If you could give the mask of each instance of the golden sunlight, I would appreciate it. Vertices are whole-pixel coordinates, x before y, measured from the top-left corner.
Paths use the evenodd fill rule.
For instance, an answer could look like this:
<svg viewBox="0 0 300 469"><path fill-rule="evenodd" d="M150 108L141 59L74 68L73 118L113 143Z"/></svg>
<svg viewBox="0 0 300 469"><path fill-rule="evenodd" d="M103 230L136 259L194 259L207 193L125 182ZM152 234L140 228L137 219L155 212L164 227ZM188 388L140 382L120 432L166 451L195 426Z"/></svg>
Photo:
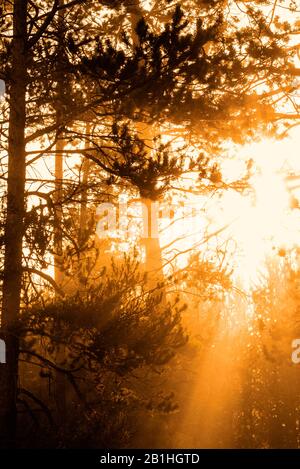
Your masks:
<svg viewBox="0 0 300 469"><path fill-rule="evenodd" d="M231 454L203 453L202 449L300 449L300 133L300 43L299 0L103 0L1 0L0 13L0 449L68 449L66 465L72 463L72 449L97 449L96 462L132 466L147 463L204 463L208 457L221 466ZM78 465L81 452L73 459Z"/></svg>

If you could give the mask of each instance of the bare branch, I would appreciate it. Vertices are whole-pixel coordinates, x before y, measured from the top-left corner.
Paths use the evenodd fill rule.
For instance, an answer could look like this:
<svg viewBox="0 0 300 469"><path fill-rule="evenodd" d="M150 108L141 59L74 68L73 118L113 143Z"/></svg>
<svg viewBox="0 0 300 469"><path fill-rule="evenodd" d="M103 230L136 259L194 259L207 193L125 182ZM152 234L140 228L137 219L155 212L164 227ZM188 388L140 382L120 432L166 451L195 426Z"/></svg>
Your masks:
<svg viewBox="0 0 300 469"><path fill-rule="evenodd" d="M46 18L40 27L30 40L27 41L27 48L29 49L33 47L39 40L45 32L52 21L54 17L58 10L60 0L54 0L54 3L52 8L50 12L48 13Z"/></svg>
<svg viewBox="0 0 300 469"><path fill-rule="evenodd" d="M49 283L51 284L51 285L60 296L64 297L64 293L51 276L35 268L23 267L23 271L28 273L37 275L45 280Z"/></svg>

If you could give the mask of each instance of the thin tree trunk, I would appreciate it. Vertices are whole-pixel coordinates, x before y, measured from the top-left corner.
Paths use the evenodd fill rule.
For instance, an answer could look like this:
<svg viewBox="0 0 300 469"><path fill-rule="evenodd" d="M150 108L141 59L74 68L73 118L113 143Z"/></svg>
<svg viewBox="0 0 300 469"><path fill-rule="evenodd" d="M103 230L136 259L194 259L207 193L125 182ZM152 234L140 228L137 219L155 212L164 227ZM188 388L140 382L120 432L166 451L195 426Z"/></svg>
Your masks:
<svg viewBox="0 0 300 469"><path fill-rule="evenodd" d="M54 200L55 206L55 218L54 223L55 227L54 236L55 253L54 260L54 278L57 285L61 288L63 280L62 253L62 232L61 228L62 222L62 206L63 184L63 158L64 142L63 138L59 138L56 145L55 164L55 196Z"/></svg>
<svg viewBox="0 0 300 469"><path fill-rule="evenodd" d="M83 189L81 193L80 207L80 211L79 242L81 248L85 240L86 229L87 225L87 205L88 199L87 186L89 178L91 164L91 160L87 158L83 157L82 164L82 181ZM88 137L91 131L91 126L89 122L86 125L86 134ZM89 141L87 140L85 145L86 149L89 147Z"/></svg>
<svg viewBox="0 0 300 469"><path fill-rule="evenodd" d="M25 134L26 108L27 54L26 48L27 32L26 22L27 0L14 0L13 31L14 36L11 49L12 59L10 75L11 79L9 86L10 112L9 119L8 160L7 209L5 231L5 250L3 280L3 299L1 321L1 329L2 337L6 343L6 364L1 364L0 381L0 444L1 448L14 446L16 434L16 407L18 372L18 352L19 342L15 327L19 316L21 297L22 269L22 253L25 205Z"/></svg>
<svg viewBox="0 0 300 469"><path fill-rule="evenodd" d="M54 237L55 250L54 267L54 274L56 283L61 287L63 279L62 256L62 232L61 228L62 222L62 207L63 185L63 153L65 146L64 135L59 130L58 138L56 145L55 162L55 196L54 200L55 204L55 218L54 222L55 226ZM59 129L63 121L63 111L62 106L64 91L65 77L64 74L58 77L57 88L56 119ZM63 63L64 51L63 39L64 35L64 12L58 12L58 30L60 42L59 41L57 56L58 54L59 63ZM59 6L63 6L65 0L60 0Z"/></svg>
<svg viewBox="0 0 300 469"><path fill-rule="evenodd" d="M62 206L63 186L63 152L65 144L63 138L60 138L56 144L55 167L55 221L54 242L55 246L54 267L54 278L57 285L62 289L64 275L63 272L62 258L63 250L63 243L62 230L61 228L63 220ZM66 412L66 378L62 373L58 372L56 374L56 384L55 388L56 404L58 414L58 418L61 422L65 422ZM59 345L56 355L56 360L59 365L65 358L65 348L63 345Z"/></svg>
<svg viewBox="0 0 300 469"><path fill-rule="evenodd" d="M80 207L80 217L79 224L80 222L79 231L79 245L81 249L85 241L86 236L87 222L87 218L88 214L87 207L88 200L87 187L90 170L91 162L90 160L84 157L82 165L82 171L83 175L82 180L83 189L81 194Z"/></svg>
<svg viewBox="0 0 300 469"><path fill-rule="evenodd" d="M65 147L64 133L59 133L56 145L55 162L55 201L54 240L55 251L54 262L54 278L56 283L62 291L63 287L64 275L63 270L63 236L62 232L63 214L63 184L64 170L63 166L64 158L63 152ZM55 388L56 406L58 415L58 419L61 424L65 422L67 410L66 399L66 378L61 372L56 372ZM63 111L62 106L64 91L65 77L63 73L59 78L57 83L58 97L56 115L56 120L59 127L63 124ZM58 59L62 64L64 53L63 47L64 25L64 12L58 12L58 30L61 42L58 45ZM65 360L65 347L59 344L56 354L56 360L59 365ZM60 0L59 6L64 5L64 0ZM58 321L58 328L60 326Z"/></svg>
<svg viewBox="0 0 300 469"><path fill-rule="evenodd" d="M80 200L80 207L79 228L78 237L80 253L79 254L79 273L78 277L79 285L85 282L86 277L87 273L87 259L84 247L86 240L87 229L88 213L87 207L88 201L88 191L87 187L89 179L90 174L91 162L88 158L83 157L82 162L82 178L81 183L83 187L82 190ZM88 137L91 131L91 126L89 122L87 122L86 127L86 134ZM84 147L89 148L89 141L87 140Z"/></svg>

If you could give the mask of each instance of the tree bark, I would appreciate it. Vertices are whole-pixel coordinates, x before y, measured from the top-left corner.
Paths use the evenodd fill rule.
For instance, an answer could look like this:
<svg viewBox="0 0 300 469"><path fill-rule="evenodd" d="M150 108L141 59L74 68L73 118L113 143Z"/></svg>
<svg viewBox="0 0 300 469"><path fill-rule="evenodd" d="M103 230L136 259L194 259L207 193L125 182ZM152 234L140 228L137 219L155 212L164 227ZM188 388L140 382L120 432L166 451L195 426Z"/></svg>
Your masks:
<svg viewBox="0 0 300 469"><path fill-rule="evenodd" d="M11 49L11 63L10 80L8 89L10 110L9 122L8 157L7 207L5 227L5 247L3 281L3 293L1 323L1 334L6 344L6 364L1 364L0 383L0 444L2 448L15 446L17 413L16 407L18 372L18 355L19 341L16 329L16 324L19 317L21 298L22 270L22 253L25 205L25 145L26 101L27 63L27 51L26 47L27 37L26 17L27 13L27 0L15 0L13 15L13 39Z"/></svg>

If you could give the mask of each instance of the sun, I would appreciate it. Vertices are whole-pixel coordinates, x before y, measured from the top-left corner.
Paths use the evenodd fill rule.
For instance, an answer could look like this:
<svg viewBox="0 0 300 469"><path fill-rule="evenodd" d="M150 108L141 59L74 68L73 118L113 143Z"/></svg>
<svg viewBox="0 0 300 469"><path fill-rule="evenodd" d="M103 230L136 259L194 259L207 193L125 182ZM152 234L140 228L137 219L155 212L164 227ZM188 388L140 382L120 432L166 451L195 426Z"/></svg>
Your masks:
<svg viewBox="0 0 300 469"><path fill-rule="evenodd" d="M297 186L297 178L298 173L300 186L300 163L298 157L298 151L300 143L300 137L295 131L288 140L279 141L267 139L261 142L246 146L240 150L241 157L250 156L253 161L254 170L249 182L251 189L247 195L238 194L233 191L227 192L222 198L223 219L234 220L227 231L236 241L238 248L235 261L235 276L239 278L247 289L260 282L261 276L265 269L266 258L277 256L283 252L299 245L300 233L300 212L296 204L291 204L292 200L297 202L300 192ZM293 173L294 186L289 185L289 177Z"/></svg>
<svg viewBox="0 0 300 469"><path fill-rule="evenodd" d="M192 216L181 218L177 212L178 222L170 224L170 228L161 230L160 240L162 248L172 245L175 251L183 251L182 255L176 257L176 262L181 266L188 262L188 254L184 254L188 247L211 254L222 244L231 250L226 254L233 271L233 277L247 292L258 285L266 273L266 261L269 259L281 261L283 253L299 246L300 234L300 211L298 207L298 199L300 202L300 161L298 155L300 144L300 137L296 127L285 140L267 139L242 146L229 148L229 158L224 158L220 165L224 181L235 181L244 176L248 161L252 160L251 176L249 180L249 190L239 192L233 189L221 190L215 194L189 195L185 201L185 207ZM219 233L205 244L204 241L209 233ZM192 177L186 181L187 186L191 185Z"/></svg>

